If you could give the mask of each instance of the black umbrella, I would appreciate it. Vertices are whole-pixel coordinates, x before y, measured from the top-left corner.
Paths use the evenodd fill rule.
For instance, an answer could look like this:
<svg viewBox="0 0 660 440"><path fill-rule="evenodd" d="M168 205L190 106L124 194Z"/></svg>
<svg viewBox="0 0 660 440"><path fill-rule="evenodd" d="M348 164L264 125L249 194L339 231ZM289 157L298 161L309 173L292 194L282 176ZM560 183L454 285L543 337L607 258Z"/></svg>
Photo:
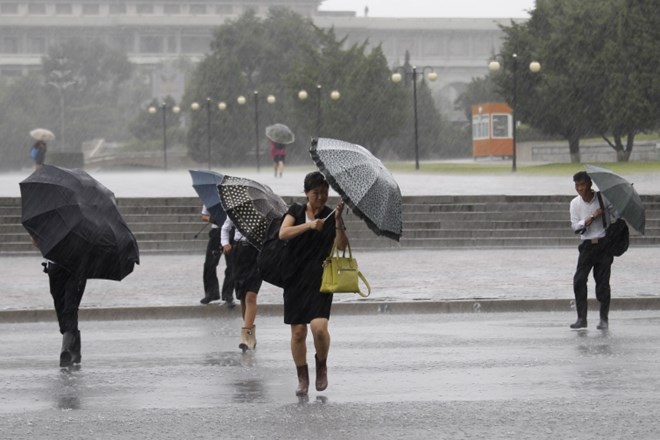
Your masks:
<svg viewBox="0 0 660 440"><path fill-rule="evenodd" d="M132 272L135 264L139 264L139 253L136 239L119 213L114 194L84 171L79 169L67 169L48 165L44 165L19 184L22 198L22 224L30 234L44 257L62 266L87 278L99 278L119 281Z"/></svg>
<svg viewBox="0 0 660 440"><path fill-rule="evenodd" d="M392 175L382 162L362 146L339 140L322 138L312 141L310 152L312 158L319 169L324 175L334 190L341 195L343 201L350 206L351 210L366 222L369 227L378 235L382 235L398 241L402 233L402 199L399 187Z"/></svg>
<svg viewBox="0 0 660 440"><path fill-rule="evenodd" d="M268 226L272 220L283 216L289 208L282 198L276 194L267 186L250 179L225 175L218 187L223 208L238 230L249 242L258 249L262 248L265 239Z"/></svg>
<svg viewBox="0 0 660 440"><path fill-rule="evenodd" d="M226 213L222 207L218 189L218 185L222 180L224 175L213 171L199 170L189 170L193 183L192 185L209 213L211 221L221 227L226 218Z"/></svg>
<svg viewBox="0 0 660 440"><path fill-rule="evenodd" d="M641 234L645 234L645 209L639 195L630 182L608 169L591 165L586 165L585 167L588 174L600 191L614 206L623 218Z"/></svg>

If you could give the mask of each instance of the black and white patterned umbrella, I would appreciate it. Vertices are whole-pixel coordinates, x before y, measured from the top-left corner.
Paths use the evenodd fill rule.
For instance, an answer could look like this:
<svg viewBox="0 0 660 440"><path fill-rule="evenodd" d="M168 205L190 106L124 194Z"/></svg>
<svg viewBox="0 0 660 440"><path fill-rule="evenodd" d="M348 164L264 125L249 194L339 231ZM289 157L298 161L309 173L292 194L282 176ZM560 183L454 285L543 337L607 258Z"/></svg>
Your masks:
<svg viewBox="0 0 660 440"><path fill-rule="evenodd" d="M399 186L382 162L362 146L339 140L324 138L312 141L310 152L312 158L319 169L325 176L334 190L339 193L344 201L358 217L362 218L375 233L398 241L402 234L402 199Z"/></svg>
<svg viewBox="0 0 660 440"><path fill-rule="evenodd" d="M267 186L250 179L225 175L218 187L221 201L223 208L238 230L254 246L258 249L262 248L268 226L273 219L279 218L286 213L288 207L284 200L276 194Z"/></svg>

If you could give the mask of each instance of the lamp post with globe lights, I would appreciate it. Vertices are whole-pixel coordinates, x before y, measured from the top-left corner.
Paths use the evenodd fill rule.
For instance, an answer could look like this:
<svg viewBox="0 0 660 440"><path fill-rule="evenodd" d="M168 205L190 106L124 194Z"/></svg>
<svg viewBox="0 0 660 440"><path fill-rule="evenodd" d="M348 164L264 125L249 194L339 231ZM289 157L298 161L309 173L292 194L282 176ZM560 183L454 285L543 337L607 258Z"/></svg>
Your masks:
<svg viewBox="0 0 660 440"><path fill-rule="evenodd" d="M417 77L418 73L416 65L409 70L402 67L395 68L395 73L392 74L391 79L393 82L398 83L406 76L410 75L412 79L413 89L413 107L414 129L415 168L417 170L419 170L419 163L418 118L417 93ZM421 69L422 81L424 78L424 74L427 70L429 71L425 78L431 81L435 81L437 78L437 74L431 66L426 66Z"/></svg>
<svg viewBox="0 0 660 440"><path fill-rule="evenodd" d="M158 108L155 106L150 106L148 109L148 113L152 114L156 114L160 108L162 115L163 137L163 167L166 172L168 168L167 161L167 114L168 106L164 101ZM180 107L174 104L171 108L172 113L177 114L180 112Z"/></svg>
<svg viewBox="0 0 660 440"><path fill-rule="evenodd" d="M213 101L211 98L207 97L205 101L206 117L207 148L207 165L208 169L211 169L211 113ZM226 110L227 106L225 102L221 101L217 104L218 110L222 111ZM193 102L191 105L191 109L194 111L198 111L201 109L201 105L197 102Z"/></svg>
<svg viewBox="0 0 660 440"><path fill-rule="evenodd" d="M512 118L512 172L516 172L517 168L517 143L516 138L517 124L516 115L517 93L518 56L514 52L511 57L510 69L512 73L512 104L511 108ZM491 60L488 66L489 70L494 73L499 71L501 68L500 62L496 60ZM541 64L537 61L531 61L528 67L531 73L538 73L541 69Z"/></svg>
<svg viewBox="0 0 660 440"><path fill-rule="evenodd" d="M319 138L321 134L322 122L322 109L321 105L322 101L322 85L318 84L316 87L316 138ZM341 97L340 91L333 89L329 94L330 99L333 101L338 101ZM309 97L309 93L303 89L298 92L298 97L300 101L306 101Z"/></svg>

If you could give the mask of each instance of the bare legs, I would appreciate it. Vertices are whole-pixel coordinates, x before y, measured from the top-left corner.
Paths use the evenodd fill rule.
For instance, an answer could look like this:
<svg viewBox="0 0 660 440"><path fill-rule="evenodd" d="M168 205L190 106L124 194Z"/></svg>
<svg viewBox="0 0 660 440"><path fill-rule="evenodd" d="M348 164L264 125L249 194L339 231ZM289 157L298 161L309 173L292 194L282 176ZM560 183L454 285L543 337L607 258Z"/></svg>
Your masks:
<svg viewBox="0 0 660 440"><path fill-rule="evenodd" d="M241 340L239 347L244 351L250 349L250 350L256 348L256 330L254 322L255 322L257 310L257 293L250 291L248 291L241 300L241 309L244 322L241 334Z"/></svg>
<svg viewBox="0 0 660 440"><path fill-rule="evenodd" d="M322 391L327 387L327 369L325 365L329 350L331 338L328 329L328 320L324 318L318 318L311 321L309 326L312 333L316 355L315 354L317 369L317 390ZM307 324L296 324L291 326L291 351L293 359L298 371L299 384L295 394L299 395L303 395L307 394L308 381L307 374L307 352L306 341L308 330Z"/></svg>

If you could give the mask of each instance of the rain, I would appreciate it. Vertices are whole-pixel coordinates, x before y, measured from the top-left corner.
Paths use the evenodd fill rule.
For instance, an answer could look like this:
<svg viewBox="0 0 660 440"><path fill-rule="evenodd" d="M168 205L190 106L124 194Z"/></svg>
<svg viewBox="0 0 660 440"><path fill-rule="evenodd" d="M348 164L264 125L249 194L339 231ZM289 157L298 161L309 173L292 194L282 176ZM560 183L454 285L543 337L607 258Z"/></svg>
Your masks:
<svg viewBox="0 0 660 440"><path fill-rule="evenodd" d="M498 2L465 2L473 11L413 1L396 9L392 2L283 1L125 2L0 1L0 291L0 430L10 438L414 438L657 438L658 332L660 302L657 271L660 212L660 111L658 14L652 1L514 2L493 12ZM258 349L238 350L242 310L221 300L199 304L205 293L202 272L210 225L199 220L203 203L216 223L227 214L255 247L262 247L269 227L293 202L304 202L303 180L310 171L321 171L330 183L329 208L346 201L344 220L353 253L372 293L365 299L352 292L334 294L327 390L314 391L314 343L308 338L311 382L309 395L295 396L296 368L291 358L290 327L283 324L282 288L264 282L258 296ZM583 170L604 173L619 186L613 190L592 179L630 226L630 248L612 263L610 329L599 330L593 273L588 280L589 327L573 331L569 326L581 309L572 292L580 236L572 232L568 205L577 194L571 176ZM48 260L88 280L80 307L83 358L66 362L67 343L49 291ZM224 257L216 269L221 281L226 264Z"/></svg>

